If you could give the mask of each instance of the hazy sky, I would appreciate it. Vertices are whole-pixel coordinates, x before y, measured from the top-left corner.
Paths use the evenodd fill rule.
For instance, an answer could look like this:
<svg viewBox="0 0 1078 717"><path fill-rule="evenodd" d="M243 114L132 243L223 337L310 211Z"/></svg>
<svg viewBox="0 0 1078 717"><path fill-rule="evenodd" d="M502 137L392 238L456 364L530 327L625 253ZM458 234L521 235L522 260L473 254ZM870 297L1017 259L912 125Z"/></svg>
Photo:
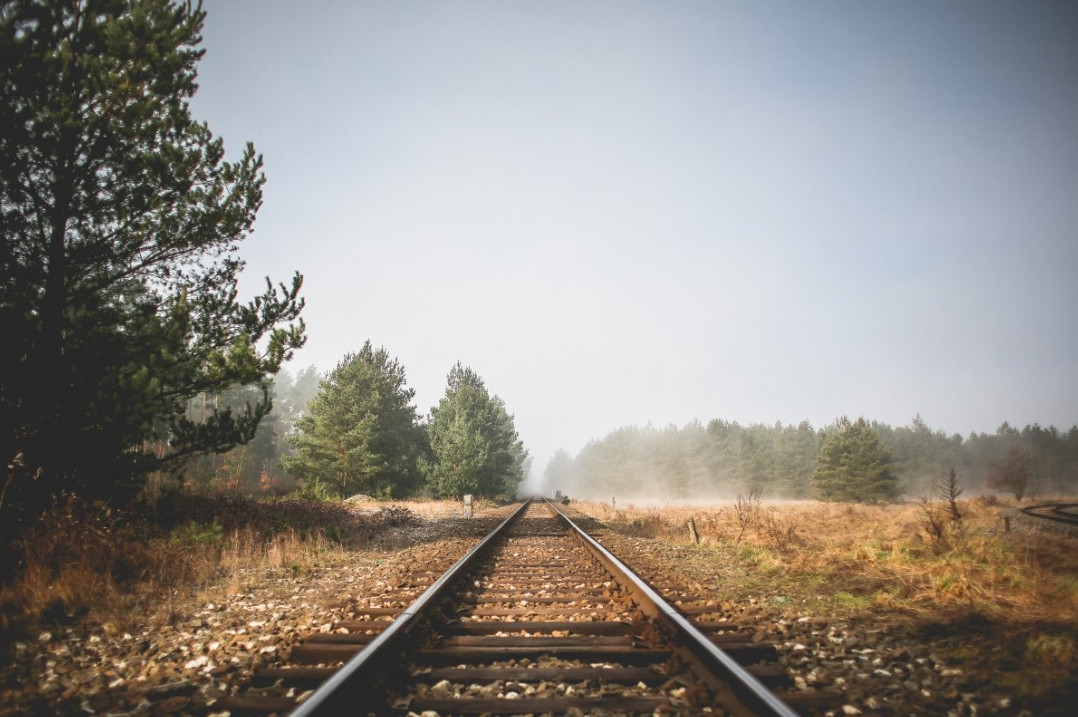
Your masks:
<svg viewBox="0 0 1078 717"><path fill-rule="evenodd" d="M422 414L439 400L454 361L472 366L505 401L540 474L555 448L577 449L621 425L709 420L827 424L843 413L905 426L919 412L930 426L951 432L992 431L1003 421L1070 427L1078 421L1078 8L1071 2L373 2L284 2L209 0L199 92L192 106L235 154L250 139L265 156L268 184L255 232L244 248L252 292L265 275L284 281L297 269L304 275L309 341L290 367L329 369L368 338L401 359Z"/></svg>

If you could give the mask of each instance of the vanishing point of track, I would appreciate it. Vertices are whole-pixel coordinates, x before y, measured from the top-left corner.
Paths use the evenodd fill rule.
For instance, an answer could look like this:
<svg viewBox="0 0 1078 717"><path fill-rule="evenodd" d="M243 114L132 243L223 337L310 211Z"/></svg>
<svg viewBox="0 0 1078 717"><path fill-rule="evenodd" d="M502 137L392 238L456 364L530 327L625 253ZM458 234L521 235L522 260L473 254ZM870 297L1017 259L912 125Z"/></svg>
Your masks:
<svg viewBox="0 0 1078 717"><path fill-rule="evenodd" d="M313 635L292 650L290 666L258 672L250 691L220 701L214 708L238 714L290 713L296 717L347 714L479 715L486 714L646 714L793 715L797 714L719 645L724 639L707 635L553 505L529 500L444 574L429 577L429 585L410 605L381 605L360 611L360 619L335 626L335 632ZM745 644L727 641L730 648L745 650Z"/></svg>

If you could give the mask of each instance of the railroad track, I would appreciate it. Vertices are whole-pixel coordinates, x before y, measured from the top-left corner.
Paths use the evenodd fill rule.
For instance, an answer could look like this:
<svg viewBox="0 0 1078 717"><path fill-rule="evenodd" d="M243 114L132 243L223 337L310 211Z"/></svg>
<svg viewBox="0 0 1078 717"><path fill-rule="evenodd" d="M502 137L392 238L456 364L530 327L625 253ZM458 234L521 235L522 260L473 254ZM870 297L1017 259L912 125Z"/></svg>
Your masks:
<svg viewBox="0 0 1078 717"><path fill-rule="evenodd" d="M1078 504L1056 504L1033 506L1022 508L1023 512L1031 516L1074 525L1078 525Z"/></svg>
<svg viewBox="0 0 1078 717"><path fill-rule="evenodd" d="M256 672L247 690L214 704L213 711L240 714L290 713L296 717L345 714L649 714L796 715L761 680L782 686L786 675L772 666L743 667L774 656L774 648L749 642L729 623L707 623L709 606L686 603L675 609L550 503L529 500L448 571L439 575L419 567L408 581L356 610L356 619L335 625L333 632L314 634L292 649L289 666ZM696 624L687 615L702 618Z"/></svg>

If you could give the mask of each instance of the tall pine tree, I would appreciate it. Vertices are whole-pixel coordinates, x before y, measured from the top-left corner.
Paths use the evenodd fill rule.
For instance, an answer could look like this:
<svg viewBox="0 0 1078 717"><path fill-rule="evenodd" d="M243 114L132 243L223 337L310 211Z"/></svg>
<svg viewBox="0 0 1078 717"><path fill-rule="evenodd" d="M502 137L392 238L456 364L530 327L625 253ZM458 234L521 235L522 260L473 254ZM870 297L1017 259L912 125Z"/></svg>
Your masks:
<svg viewBox="0 0 1078 717"><path fill-rule="evenodd" d="M196 422L183 414L187 399L202 392L218 393L233 385L262 385L304 341L298 273L289 285L273 286L249 303L238 302L239 243L248 236L262 200L262 159L249 144L237 161L225 161L224 143L190 115L204 14L200 7L160 0L12 0L0 10L0 270L0 336L0 456L8 467L6 499L31 507L52 491L68 489L109 497L137 488L141 474L186 456L225 450L250 439L271 404L267 392L240 411L219 410Z"/></svg>
<svg viewBox="0 0 1078 717"><path fill-rule="evenodd" d="M415 392L406 386L404 367L383 348L374 350L368 340L358 353L347 355L320 385L320 389L296 424L297 432L292 438L296 453L283 459L287 470L311 486L321 486L331 494L344 495L360 492L387 498L413 494L422 482L418 461L427 451L427 434L419 424L415 407L410 404Z"/></svg>
<svg viewBox="0 0 1078 717"><path fill-rule="evenodd" d="M519 482L523 479L527 454L518 436L513 419L498 396L490 394L481 378L471 369L458 362L449 373L446 394L432 410L428 427L433 457L426 465L427 480L437 495L457 497L468 493L494 497L513 495Z"/></svg>

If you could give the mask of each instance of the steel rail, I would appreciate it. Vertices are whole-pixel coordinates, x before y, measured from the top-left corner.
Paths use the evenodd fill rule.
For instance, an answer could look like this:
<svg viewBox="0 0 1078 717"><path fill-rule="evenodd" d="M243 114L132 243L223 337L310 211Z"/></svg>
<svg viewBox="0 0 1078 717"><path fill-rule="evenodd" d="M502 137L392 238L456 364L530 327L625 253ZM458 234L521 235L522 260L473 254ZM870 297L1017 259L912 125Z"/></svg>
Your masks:
<svg viewBox="0 0 1078 717"><path fill-rule="evenodd" d="M1042 518L1072 525L1078 524L1078 515L1075 515L1070 509L1078 508L1078 504L1070 503L1066 504L1048 504L1029 506L1021 508L1022 512L1033 517Z"/></svg>
<svg viewBox="0 0 1078 717"><path fill-rule="evenodd" d="M564 520L574 533L599 559L624 587L628 588L637 604L644 612L674 628L680 644L687 648L711 673L719 677L752 714L780 717L798 717L797 713L790 708L731 657L709 640L707 636L680 613L620 560L577 525L551 501L545 502Z"/></svg>
<svg viewBox="0 0 1078 717"><path fill-rule="evenodd" d="M375 670L383 666L382 662L389 653L393 645L421 619L425 611L435 604L450 583L464 572L489 545L503 535L507 527L526 510L532 499L528 498L523 504L482 540L462 557L428 588L373 640L321 685L305 700L289 713L291 717L306 717L342 714L347 708L352 710L361 705L363 698L369 698L370 686L365 680Z"/></svg>

